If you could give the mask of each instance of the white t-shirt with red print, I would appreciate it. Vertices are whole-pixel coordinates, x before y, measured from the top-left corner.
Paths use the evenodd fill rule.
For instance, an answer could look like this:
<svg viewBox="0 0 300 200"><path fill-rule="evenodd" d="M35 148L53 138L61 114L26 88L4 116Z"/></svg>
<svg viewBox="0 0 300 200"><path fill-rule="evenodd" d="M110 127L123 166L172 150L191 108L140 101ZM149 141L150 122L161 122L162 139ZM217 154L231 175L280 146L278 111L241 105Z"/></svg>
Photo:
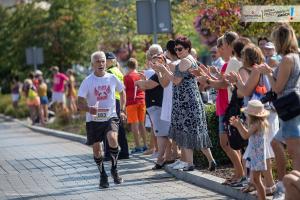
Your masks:
<svg viewBox="0 0 300 200"><path fill-rule="evenodd" d="M99 109L96 115L92 115L87 112L86 115L86 122L95 121L107 121L113 117L117 117L116 109L116 105L115 92L120 92L124 90L124 84L118 80L114 75L109 73L105 73L105 75L101 77L96 76L92 73L82 81L78 92L78 96L86 99L88 106L95 106Z"/></svg>

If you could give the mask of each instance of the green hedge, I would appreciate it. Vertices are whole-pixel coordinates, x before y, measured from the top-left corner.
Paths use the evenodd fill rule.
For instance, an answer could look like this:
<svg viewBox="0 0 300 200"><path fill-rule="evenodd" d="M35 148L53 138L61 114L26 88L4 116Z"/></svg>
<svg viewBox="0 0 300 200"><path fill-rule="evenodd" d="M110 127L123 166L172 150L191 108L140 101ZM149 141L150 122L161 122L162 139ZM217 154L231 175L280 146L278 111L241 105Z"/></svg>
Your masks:
<svg viewBox="0 0 300 200"><path fill-rule="evenodd" d="M20 101L17 109L14 108L12 104L11 97L10 95L0 95L0 113L2 113L9 116L17 118L25 118L29 116L29 111L27 105L26 107L25 99L23 96Z"/></svg>
<svg viewBox="0 0 300 200"><path fill-rule="evenodd" d="M224 151L222 149L219 143L218 124L218 118L216 115L215 105L207 105L206 108L206 112L208 128L209 135L212 142L213 147L211 149L213 156L218 164L226 164L230 163L230 162ZM199 166L205 168L209 165L206 158L203 153L200 152L202 151L195 151L194 154L194 162L196 166Z"/></svg>

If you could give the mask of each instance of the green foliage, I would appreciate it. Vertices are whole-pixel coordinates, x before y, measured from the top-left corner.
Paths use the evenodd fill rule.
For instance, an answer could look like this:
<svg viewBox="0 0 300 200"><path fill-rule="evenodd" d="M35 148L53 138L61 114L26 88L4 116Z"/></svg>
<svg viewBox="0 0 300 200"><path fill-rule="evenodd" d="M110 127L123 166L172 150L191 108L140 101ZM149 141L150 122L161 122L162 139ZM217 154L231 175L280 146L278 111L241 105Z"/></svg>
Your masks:
<svg viewBox="0 0 300 200"><path fill-rule="evenodd" d="M95 0L48 0L51 5L49 10L42 9L35 6L35 1L32 3L20 4L14 8L4 8L0 7L0 74L2 87L4 92L8 92L9 85L11 76L18 74L22 80L26 77L28 72L33 70L33 66L26 66L25 49L33 46L42 47L44 51L44 65L39 67L47 74L50 74L49 67L53 65L58 65L64 70L75 63L84 64L89 64L89 56L91 52L97 49L97 43L98 39L96 34L95 17L93 11Z"/></svg>
<svg viewBox="0 0 300 200"><path fill-rule="evenodd" d="M212 146L211 151L213 155L214 158L218 164L227 164L230 162L228 158L225 153L220 146L219 142L218 125L218 118L216 115L215 105L209 105L207 106L206 107L206 113L208 128L209 135L212 142ZM208 164L207 160L203 153L199 152L200 151L195 151L194 154L194 163L198 166L200 166L205 168L209 165Z"/></svg>
<svg viewBox="0 0 300 200"><path fill-rule="evenodd" d="M10 95L0 95L0 113L2 113L9 116L17 118L25 118L29 116L29 111L27 106L26 105L25 100L23 97L19 102L18 108L15 109L12 104L11 97Z"/></svg>
<svg viewBox="0 0 300 200"><path fill-rule="evenodd" d="M213 35L220 36L226 31L230 30L235 31L241 35L254 39L258 37L269 37L276 23L266 22L251 22L245 23L240 21L239 10L241 9L243 5L294 5L300 2L297 0L242 0L244 1L238 0L216 1L210 0L206 0L198 4L198 15L196 19L202 16L206 11L211 11L209 15L211 19L209 20L205 20L202 24L203 28L208 28ZM291 24L299 37L300 23L291 23ZM227 13L234 11L238 11L236 14L221 16L224 10ZM203 43L207 41L209 37L204 37L199 34Z"/></svg>

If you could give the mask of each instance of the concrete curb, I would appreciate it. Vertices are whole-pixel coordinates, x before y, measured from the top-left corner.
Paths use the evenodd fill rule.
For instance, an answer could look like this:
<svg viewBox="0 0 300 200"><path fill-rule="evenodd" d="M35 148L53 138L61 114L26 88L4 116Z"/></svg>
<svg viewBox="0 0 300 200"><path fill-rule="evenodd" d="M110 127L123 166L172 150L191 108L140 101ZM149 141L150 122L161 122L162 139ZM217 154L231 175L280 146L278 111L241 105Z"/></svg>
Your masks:
<svg viewBox="0 0 300 200"><path fill-rule="evenodd" d="M229 196L236 199L245 200L256 200L255 196L247 193L243 193L239 190L225 185L220 184L226 180L212 175L201 172L197 170L189 172L175 170L165 165L165 171L177 178L186 182L194 184L201 187ZM35 126L30 125L21 121L17 119L0 114L0 117L9 120L17 122L30 129L34 131L49 135L66 139L84 144L86 143L86 137L67 132L61 131ZM148 158L150 157L134 154L131 156L140 158L146 160L150 162L154 162L154 159Z"/></svg>
<svg viewBox="0 0 300 200"><path fill-rule="evenodd" d="M84 144L86 144L86 137L68 132L55 130L53 129L46 128L37 126L33 126L14 118L0 114L0 117L5 119L8 120L14 121L36 132L39 132L44 134L53 136L66 139Z"/></svg>
<svg viewBox="0 0 300 200"><path fill-rule="evenodd" d="M175 170L170 167L166 166L164 168L166 172L172 175L178 179L205 188L231 197L235 199L246 200L256 200L255 196L248 193L244 193L239 190L232 187L225 185L220 184L225 181L225 179L214 176L197 170L191 171L185 171ZM154 162L156 160L145 156L141 155L134 154L133 157L137 157L146 160L150 162Z"/></svg>
<svg viewBox="0 0 300 200"><path fill-rule="evenodd" d="M236 199L247 200L254 200L257 198L256 197L248 193L244 193L239 190L232 187L225 185L220 184L226 180L222 178L221 178L208 174L195 170L196 171L187 172L183 171L175 170L170 167L166 166L165 171L171 174L176 177L176 178L187 182L192 183L198 186L206 188L225 195L232 197Z"/></svg>

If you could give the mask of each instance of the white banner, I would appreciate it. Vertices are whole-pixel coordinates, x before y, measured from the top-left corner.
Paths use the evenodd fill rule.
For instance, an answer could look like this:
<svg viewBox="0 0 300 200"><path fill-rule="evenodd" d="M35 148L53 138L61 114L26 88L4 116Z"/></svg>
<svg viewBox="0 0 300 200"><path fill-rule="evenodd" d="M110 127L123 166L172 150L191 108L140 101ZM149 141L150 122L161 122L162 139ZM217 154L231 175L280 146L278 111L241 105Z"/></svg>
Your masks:
<svg viewBox="0 0 300 200"><path fill-rule="evenodd" d="M300 7L298 4L297 6L293 5L288 6L276 5L277 6L272 5L268 6L258 5L253 6L247 5L243 6L242 5L242 10L241 14L242 14L241 20L245 22L300 22Z"/></svg>

